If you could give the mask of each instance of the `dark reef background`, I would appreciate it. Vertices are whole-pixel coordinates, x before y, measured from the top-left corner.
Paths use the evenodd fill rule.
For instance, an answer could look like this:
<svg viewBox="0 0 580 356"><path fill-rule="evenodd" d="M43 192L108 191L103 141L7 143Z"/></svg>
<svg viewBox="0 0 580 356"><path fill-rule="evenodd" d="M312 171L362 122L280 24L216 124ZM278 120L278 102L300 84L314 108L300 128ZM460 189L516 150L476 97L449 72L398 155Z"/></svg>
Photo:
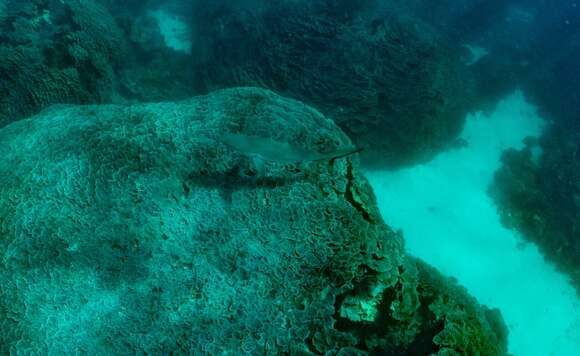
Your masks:
<svg viewBox="0 0 580 356"><path fill-rule="evenodd" d="M125 108L147 102L175 102L206 94L199 102L224 102L243 114L235 129L242 131L253 126L251 118L258 112L265 128L271 113L289 112L287 122L279 125L278 132L258 129L316 147L333 147L346 140L365 149L361 157L363 167L398 169L426 162L442 152L466 144L457 139L469 111L491 110L499 98L519 87L549 123L541 139L527 141L525 149L506 151L490 191L505 224L539 246L544 254L569 276L580 293L580 10L573 1L562 1L561 7L544 0L481 1L351 0L125 0L0 0L0 131L0 137L17 145L22 140L14 128L31 129L24 119L38 114L40 124L51 112L83 118L90 123L99 113L111 131ZM282 295L283 304L312 322L280 342L280 352L289 352L292 338L302 338L304 349L313 354L352 355L365 352L378 355L478 352L482 354L503 354L506 349L506 330L498 313L481 306L461 289L420 261L411 260L398 246L384 253L394 260L392 269L370 266L385 257L373 255L373 245L382 233L397 242L402 238L384 224L355 218L364 234L360 255L352 256L360 270L327 272L318 288L329 287L328 300L321 297L305 309L295 301L317 294ZM353 165L322 173L311 167L299 173L308 177L307 193L317 173L331 181L346 180L344 192L309 193L332 206L327 199L342 199L337 220L353 221L352 212L367 204L376 215L373 196ZM385 277L380 307L385 328L341 315L350 300L373 294L369 285ZM157 20L150 11L161 8L187 25L192 52L178 51L167 46ZM1 287L0 317L11 321L0 325L0 354L13 348L20 335L11 334L23 314L7 310L8 301L16 303L22 297ZM225 163L215 159L221 149L214 141L207 163L237 183L240 169L253 178L257 172L230 157ZM35 187L19 181L12 171L2 167L1 209L13 209L7 192L20 183L27 195ZM197 115L206 123L217 118L193 105L167 106L178 115ZM171 346L151 346L150 352L171 350L184 352L194 336L180 335ZM161 148L145 158L150 166L164 173L168 165ZM146 130L157 130L157 123L148 116L157 109L154 105L136 110ZM78 111L49 106L57 104L115 104ZM208 175L208 170L179 172L197 187L208 183L191 175ZM71 119L62 129L85 131L80 137L94 137L83 124ZM488 54L474 61L466 43L484 47ZM305 114L304 131L294 135L289 126ZM180 145L181 140L161 137L150 145ZM123 160L141 153L141 143L120 155ZM322 115L337 124L318 132ZM173 301L154 301L148 310L160 305L171 308ZM333 241L323 246L332 265ZM245 91L219 91L233 87L262 87ZM146 341L132 338L126 352ZM269 185L261 186L250 194L257 199ZM122 256L109 264L118 269L119 261L140 256ZM142 248L141 253L154 253L153 243ZM533 149L544 152L538 161L533 160ZM342 272L350 273L342 285L337 280ZM348 193L354 184L363 198ZM3 270L12 287L19 283ZM8 165L20 162L18 157L5 159ZM149 298L149 293L135 294L131 298ZM236 338L235 323L231 322L231 337ZM356 239L346 230L344 240ZM299 317L288 322L300 326ZM285 322L276 320L281 331Z"/></svg>

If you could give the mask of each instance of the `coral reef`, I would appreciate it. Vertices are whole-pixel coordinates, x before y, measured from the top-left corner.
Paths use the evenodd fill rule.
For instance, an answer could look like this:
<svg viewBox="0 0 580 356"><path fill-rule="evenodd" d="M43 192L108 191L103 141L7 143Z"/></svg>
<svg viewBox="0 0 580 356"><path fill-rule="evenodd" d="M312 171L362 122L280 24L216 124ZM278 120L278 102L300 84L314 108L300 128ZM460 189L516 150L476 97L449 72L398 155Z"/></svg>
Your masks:
<svg viewBox="0 0 580 356"><path fill-rule="evenodd" d="M506 353L507 329L499 311L481 307L477 303L467 292L454 281L444 277L436 270L418 259L406 257L398 269L399 275L393 288L378 288L373 284L365 298L348 296L338 296L343 305L340 315L337 319L337 329L351 332L361 338L365 348L379 355L502 355ZM372 318L365 318L368 305L374 306L375 312Z"/></svg>
<svg viewBox="0 0 580 356"><path fill-rule="evenodd" d="M471 82L464 67L458 60L443 39L417 19L400 17L392 13L382 16L374 16L365 11L371 2L364 2L351 11L337 12L336 2L314 1L274 2L260 6L257 10L225 6L196 8L191 19L198 56L193 83L197 83L201 92L237 85L265 87L312 105L331 118L359 145L368 148L362 158L365 163L394 167L426 160L432 157L454 139L462 125L470 96Z"/></svg>
<svg viewBox="0 0 580 356"><path fill-rule="evenodd" d="M0 21L0 127L10 122L36 113L41 109L53 103L79 103L110 102L114 96L114 67L122 60L126 53L126 45L123 36L114 19L102 5L92 0L82 0L60 1L38 0L24 2L8 0L5 5L5 14Z"/></svg>
<svg viewBox="0 0 580 356"><path fill-rule="evenodd" d="M498 209L506 226L519 230L526 239L537 244L545 255L563 271L567 272L580 295L580 135L576 131L553 125L538 142L528 139L526 148L519 150L509 150L504 153L502 159L503 165L496 173L490 192L498 205Z"/></svg>
<svg viewBox="0 0 580 356"><path fill-rule="evenodd" d="M369 185L359 173L357 158L350 156L326 162L281 163L271 159L259 169L249 153L233 149L221 141L223 132L269 137L310 151L325 152L351 147L352 143L334 122L308 106L265 90L241 88L225 90L180 102L130 105L54 106L30 118L11 123L0 130L0 230L0 353L61 354L217 354L228 352L255 354L353 355L406 353L502 355L507 347L500 317L477 304L465 292L424 264L405 256L402 236L383 223Z"/></svg>
<svg viewBox="0 0 580 356"><path fill-rule="evenodd" d="M128 9L128 2L123 3L94 0L38 0L28 1L4 0L0 6L0 127L12 121L38 113L42 109L52 104L63 103L120 103L124 102L172 100L190 97L194 93L185 80L174 73L183 73L188 56L180 55L164 46L156 20L144 11L145 1Z"/></svg>
<svg viewBox="0 0 580 356"><path fill-rule="evenodd" d="M254 86L267 88L312 105L336 122L358 146L366 147L362 157L366 164L395 167L427 160L451 143L462 126L466 109L471 99L471 77L448 44L430 27L413 18L373 12L375 2L371 0L355 2L335 1L250 2L196 1L191 3L170 2L162 6L153 2L121 4L113 1L85 0L37 0L26 2L6 0L5 7L0 6L0 126L35 113L48 105L58 103L112 103L178 100L219 89L236 86ZM173 50L165 43L155 11L169 18L177 16L184 29L191 27L191 40L194 46L192 54Z"/></svg>

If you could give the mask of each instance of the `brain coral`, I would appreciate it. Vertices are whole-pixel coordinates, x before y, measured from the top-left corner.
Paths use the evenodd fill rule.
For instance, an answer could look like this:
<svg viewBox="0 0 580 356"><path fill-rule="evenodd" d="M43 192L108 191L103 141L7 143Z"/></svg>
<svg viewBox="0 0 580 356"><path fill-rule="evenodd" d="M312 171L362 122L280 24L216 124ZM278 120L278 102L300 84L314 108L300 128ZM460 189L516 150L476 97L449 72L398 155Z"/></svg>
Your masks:
<svg viewBox="0 0 580 356"><path fill-rule="evenodd" d="M268 136L311 150L324 151L350 146L349 140L330 120L304 104L258 89L231 89L177 103L50 107L36 116L13 123L0 130L0 290L0 354L225 354L324 354L359 355L386 350L425 350L447 354L466 345L487 355L500 354L506 343L475 301L453 297L443 282L433 283L419 272L426 270L404 256L402 237L382 222L367 181L359 173L356 158L348 157L331 162L304 162L300 164L264 163L260 170L250 155L230 149L219 140L222 132Z"/></svg>

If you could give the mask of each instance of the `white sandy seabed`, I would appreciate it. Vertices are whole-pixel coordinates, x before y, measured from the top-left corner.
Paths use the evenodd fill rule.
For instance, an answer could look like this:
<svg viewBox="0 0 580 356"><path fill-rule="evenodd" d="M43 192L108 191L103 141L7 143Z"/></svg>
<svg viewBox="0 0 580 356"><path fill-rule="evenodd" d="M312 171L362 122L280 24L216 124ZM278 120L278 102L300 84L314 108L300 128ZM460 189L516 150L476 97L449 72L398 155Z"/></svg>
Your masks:
<svg viewBox="0 0 580 356"><path fill-rule="evenodd" d="M188 25L179 18L164 9L161 8L154 11L150 11L149 15L153 17L157 22L161 34L167 47L179 52L183 52L190 55L192 48L192 44L190 36L190 29Z"/></svg>
<svg viewBox="0 0 580 356"><path fill-rule="evenodd" d="M393 172L383 171L365 172L375 191L381 212L389 226L403 230L408 252L433 265L446 275L454 277L481 303L500 309L509 329L509 352L515 356L580 356L580 302L566 277L557 272L551 264L545 261L535 245L524 242L517 233L502 226L495 205L486 192L495 172L500 166L501 152L507 148L522 148L524 136L540 136L545 123L537 114L535 107L526 101L521 92L515 92L498 103L494 113L487 116L481 113L469 115L461 137L468 142L467 147L443 153L428 163Z"/></svg>

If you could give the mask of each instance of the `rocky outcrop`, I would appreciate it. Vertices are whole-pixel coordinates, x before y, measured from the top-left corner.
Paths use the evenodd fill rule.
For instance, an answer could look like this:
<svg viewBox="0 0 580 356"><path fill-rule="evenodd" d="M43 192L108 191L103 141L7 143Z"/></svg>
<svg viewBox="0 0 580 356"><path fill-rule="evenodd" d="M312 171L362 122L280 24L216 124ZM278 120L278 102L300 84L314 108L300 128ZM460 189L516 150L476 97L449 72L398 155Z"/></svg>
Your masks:
<svg viewBox="0 0 580 356"><path fill-rule="evenodd" d="M197 51L194 81L201 92L238 85L264 87L312 105L331 118L359 145L366 148L363 160L368 164L393 167L423 161L432 157L455 138L462 126L470 93L471 82L465 68L443 40L432 29L416 19L398 16L394 13L374 15L366 10L370 2L363 2L350 11L340 11L335 2L311 1L264 4L255 10L224 6L215 7L209 6L196 9L192 17L194 39Z"/></svg>
<svg viewBox="0 0 580 356"><path fill-rule="evenodd" d="M223 133L269 137L315 152L339 150L353 145L334 122L308 106L263 90L243 88L226 90L176 103L51 107L36 116L13 123L0 130L0 257L0 353L64 354L75 353L102 354L217 354L225 352L259 354L428 354L471 354L502 355L507 347L500 315L481 307L460 288L423 263L405 256L402 236L383 223L368 182L360 175L355 155L328 161L278 162L275 157L259 163L253 155L224 144Z"/></svg>
<svg viewBox="0 0 580 356"><path fill-rule="evenodd" d="M116 94L114 87L115 78L114 69L126 56L126 43L122 32L107 9L97 1L89 0L54 1L36 0L26 2L6 0L4 10L4 16L0 16L0 127L13 121L36 113L46 106L57 103L95 103L112 101Z"/></svg>
<svg viewBox="0 0 580 356"><path fill-rule="evenodd" d="M509 150L504 153L502 159L503 166L496 172L494 182L490 189L491 194L496 202L504 224L521 232L524 238L537 244L542 252L564 272L568 274L577 290L580 294L580 155L580 136L575 129L552 126L539 141L528 140L525 148L521 150Z"/></svg>

